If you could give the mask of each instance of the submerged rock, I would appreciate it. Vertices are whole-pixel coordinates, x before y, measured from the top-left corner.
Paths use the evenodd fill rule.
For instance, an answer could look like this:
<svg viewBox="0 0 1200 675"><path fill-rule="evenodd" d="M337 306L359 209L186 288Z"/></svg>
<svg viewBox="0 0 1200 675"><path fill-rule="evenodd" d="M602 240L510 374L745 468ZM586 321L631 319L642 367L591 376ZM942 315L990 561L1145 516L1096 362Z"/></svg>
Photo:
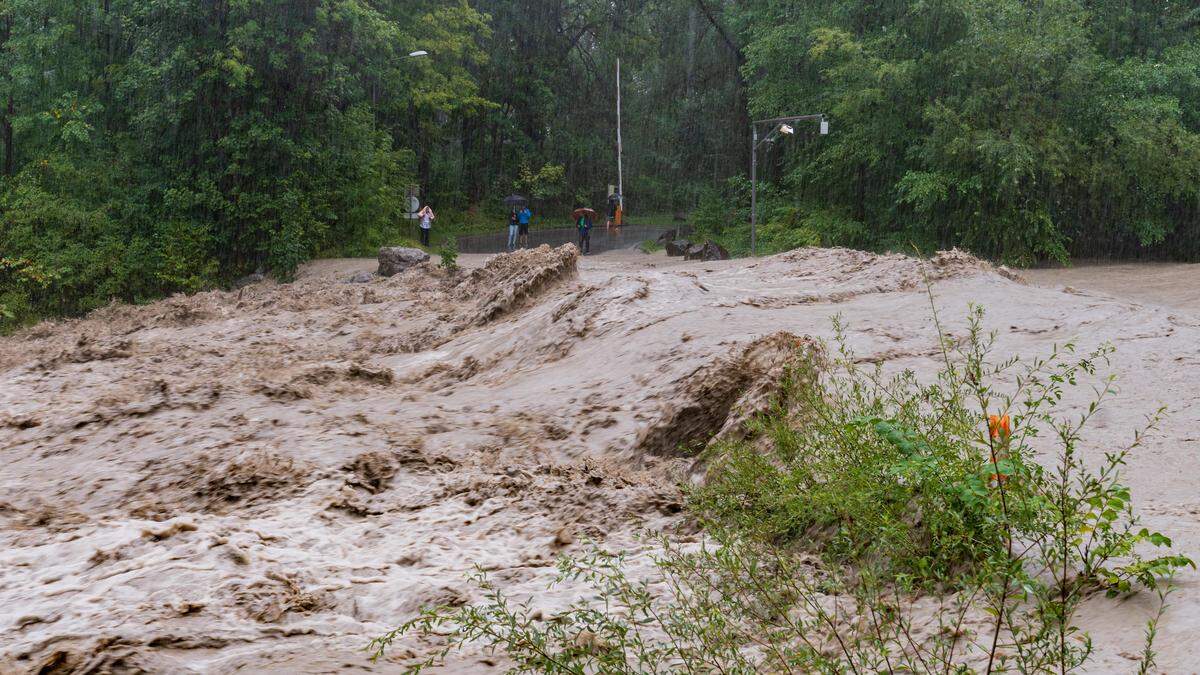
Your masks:
<svg viewBox="0 0 1200 675"><path fill-rule="evenodd" d="M686 252L692 245L690 241L683 239L679 239L677 240L669 241L664 245L667 255L673 257L685 255Z"/></svg>
<svg viewBox="0 0 1200 675"><path fill-rule="evenodd" d="M260 270L240 278L234 282L233 286L235 289L239 289L262 282L266 279L266 275Z"/></svg>
<svg viewBox="0 0 1200 675"><path fill-rule="evenodd" d="M381 247L378 255L379 267L377 272L380 276L389 277L429 260L431 255L419 249L404 247Z"/></svg>
<svg viewBox="0 0 1200 675"><path fill-rule="evenodd" d="M685 259L690 260L712 261L717 260L726 260L731 259L726 249L710 240L701 245L692 245L684 253Z"/></svg>

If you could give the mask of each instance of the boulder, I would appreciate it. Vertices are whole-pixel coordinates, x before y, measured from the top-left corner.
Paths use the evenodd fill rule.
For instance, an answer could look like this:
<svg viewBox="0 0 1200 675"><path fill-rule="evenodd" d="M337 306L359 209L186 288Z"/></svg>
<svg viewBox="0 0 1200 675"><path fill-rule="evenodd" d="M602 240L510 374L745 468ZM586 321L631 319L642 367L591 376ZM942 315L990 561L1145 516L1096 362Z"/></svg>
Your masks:
<svg viewBox="0 0 1200 675"><path fill-rule="evenodd" d="M685 260L713 261L718 260L728 260L730 257L727 251L723 247L716 243L711 241L707 241L701 245L699 244L688 247L684 254Z"/></svg>
<svg viewBox="0 0 1200 675"><path fill-rule="evenodd" d="M692 246L691 241L680 239L666 242L664 247L668 256L683 256L688 248Z"/></svg>
<svg viewBox="0 0 1200 675"><path fill-rule="evenodd" d="M235 281L233 285L234 289L241 289L247 286L259 283L265 280L266 277L262 270L258 270Z"/></svg>
<svg viewBox="0 0 1200 675"><path fill-rule="evenodd" d="M730 260L730 255L726 249L721 245L711 241L706 241L705 246L705 251L703 260L707 261L718 260Z"/></svg>
<svg viewBox="0 0 1200 675"><path fill-rule="evenodd" d="M368 283L374 280L375 274L365 270L357 272L345 280L345 283Z"/></svg>
<svg viewBox="0 0 1200 675"><path fill-rule="evenodd" d="M379 249L378 259L379 263L378 274L385 277L390 277L429 260L429 254L419 249L403 247L383 247Z"/></svg>

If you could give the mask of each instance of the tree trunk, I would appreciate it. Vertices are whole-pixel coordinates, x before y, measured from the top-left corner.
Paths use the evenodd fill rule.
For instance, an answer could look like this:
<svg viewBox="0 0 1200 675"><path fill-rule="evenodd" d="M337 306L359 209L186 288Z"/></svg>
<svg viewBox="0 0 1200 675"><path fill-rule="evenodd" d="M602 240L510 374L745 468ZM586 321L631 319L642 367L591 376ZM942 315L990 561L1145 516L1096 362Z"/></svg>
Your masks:
<svg viewBox="0 0 1200 675"><path fill-rule="evenodd" d="M15 152L12 119L15 113L14 102L11 92L8 97L2 123L0 123L0 129L3 135L4 156L3 163L3 175L10 176L14 175L15 165L15 160L14 156Z"/></svg>
<svg viewBox="0 0 1200 675"><path fill-rule="evenodd" d="M865 204L866 198L866 192L867 168L865 163L859 163L857 167L856 193L854 214L855 220L861 223L865 222L866 218L866 208Z"/></svg>
<svg viewBox="0 0 1200 675"><path fill-rule="evenodd" d="M694 94L695 82L695 67L696 45L698 30L698 11L696 5L690 5L688 9L688 26L686 56L686 98L690 101Z"/></svg>
<svg viewBox="0 0 1200 675"><path fill-rule="evenodd" d="M3 162L0 168L2 175L13 176L15 169L15 152L12 120L15 115L15 107L13 89L13 84L9 75L8 80L8 95L3 114L0 118L0 133L3 137ZM9 18L4 24L0 36L0 48L4 47L12 36L13 20Z"/></svg>

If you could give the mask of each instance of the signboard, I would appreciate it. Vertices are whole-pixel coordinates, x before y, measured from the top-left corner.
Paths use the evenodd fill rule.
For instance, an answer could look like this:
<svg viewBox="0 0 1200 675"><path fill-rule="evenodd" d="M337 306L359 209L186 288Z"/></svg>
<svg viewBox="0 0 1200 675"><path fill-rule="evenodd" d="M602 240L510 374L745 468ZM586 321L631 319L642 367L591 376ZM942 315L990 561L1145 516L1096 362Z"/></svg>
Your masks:
<svg viewBox="0 0 1200 675"><path fill-rule="evenodd" d="M407 200L408 204L408 210L404 215L405 218L410 219L415 219L417 211L420 209L419 188L414 186L408 188Z"/></svg>

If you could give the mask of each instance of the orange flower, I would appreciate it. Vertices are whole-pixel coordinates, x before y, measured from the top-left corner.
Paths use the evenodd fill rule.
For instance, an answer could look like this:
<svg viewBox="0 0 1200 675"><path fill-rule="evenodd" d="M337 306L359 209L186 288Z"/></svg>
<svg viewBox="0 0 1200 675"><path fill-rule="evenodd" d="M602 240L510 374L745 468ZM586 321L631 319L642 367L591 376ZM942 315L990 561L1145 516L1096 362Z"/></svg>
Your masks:
<svg viewBox="0 0 1200 675"><path fill-rule="evenodd" d="M1012 434L1009 415L990 415L988 420L989 432L992 439L1008 439Z"/></svg>

